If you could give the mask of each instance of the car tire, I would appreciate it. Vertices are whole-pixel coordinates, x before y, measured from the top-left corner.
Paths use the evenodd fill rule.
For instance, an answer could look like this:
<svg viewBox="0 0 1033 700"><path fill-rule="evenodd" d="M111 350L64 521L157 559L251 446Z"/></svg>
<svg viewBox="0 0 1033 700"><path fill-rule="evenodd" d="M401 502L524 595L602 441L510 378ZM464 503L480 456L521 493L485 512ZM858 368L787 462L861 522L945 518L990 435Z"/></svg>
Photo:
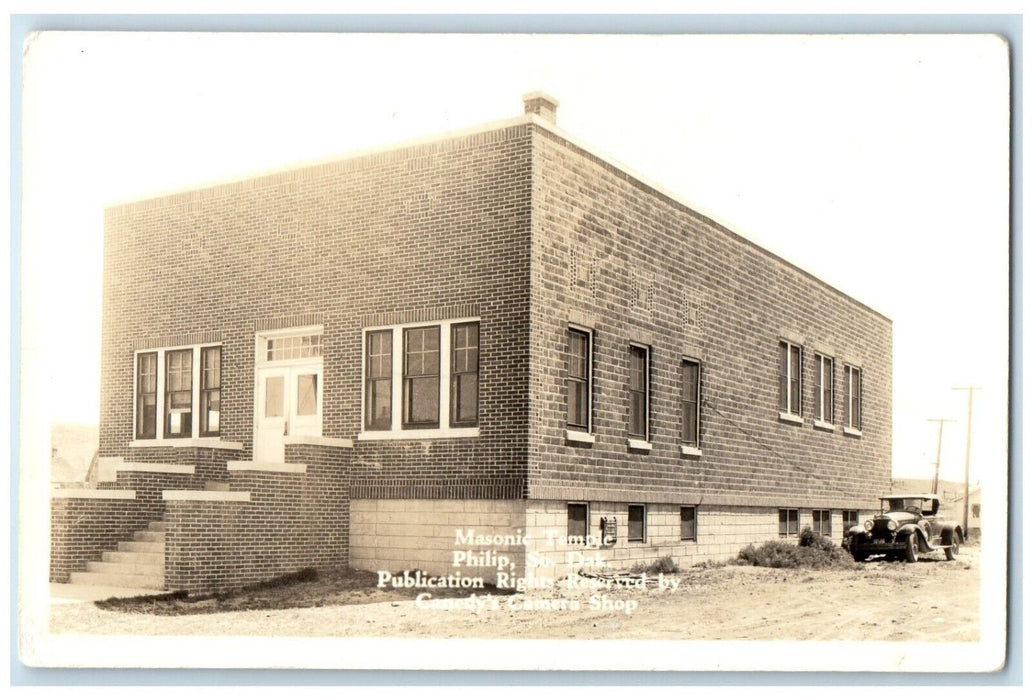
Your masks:
<svg viewBox="0 0 1033 700"><path fill-rule="evenodd" d="M912 563L917 562L919 549L917 534L913 532L909 534L906 542L907 546L904 553L905 562Z"/></svg>
<svg viewBox="0 0 1033 700"><path fill-rule="evenodd" d="M955 561L960 550L960 538L956 531L952 536L952 542L945 550L946 559L949 561Z"/></svg>
<svg viewBox="0 0 1033 700"><path fill-rule="evenodd" d="M864 553L856 551L851 551L851 554L855 562L862 562L867 561L868 555Z"/></svg>

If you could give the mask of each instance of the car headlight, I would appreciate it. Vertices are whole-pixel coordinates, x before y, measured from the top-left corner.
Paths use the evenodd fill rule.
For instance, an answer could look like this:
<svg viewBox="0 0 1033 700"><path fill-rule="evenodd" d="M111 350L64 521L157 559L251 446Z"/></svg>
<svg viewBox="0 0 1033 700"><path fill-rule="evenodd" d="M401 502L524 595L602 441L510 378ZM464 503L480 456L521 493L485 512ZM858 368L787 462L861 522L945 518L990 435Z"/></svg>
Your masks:
<svg viewBox="0 0 1033 700"><path fill-rule="evenodd" d="M874 525L873 521L869 519L864 522L864 527L865 531L869 531L869 532L873 529Z"/></svg>
<svg viewBox="0 0 1033 700"><path fill-rule="evenodd" d="M887 522L887 529L892 532L896 530L898 526L897 522L891 519L890 518Z"/></svg>

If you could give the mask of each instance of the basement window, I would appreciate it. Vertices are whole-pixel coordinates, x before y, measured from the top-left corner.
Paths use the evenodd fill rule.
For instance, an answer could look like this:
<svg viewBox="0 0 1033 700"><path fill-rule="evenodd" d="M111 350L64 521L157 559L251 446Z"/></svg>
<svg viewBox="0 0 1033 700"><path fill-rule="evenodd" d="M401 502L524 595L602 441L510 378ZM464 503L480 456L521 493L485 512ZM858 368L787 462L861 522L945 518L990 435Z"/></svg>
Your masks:
<svg viewBox="0 0 1033 700"><path fill-rule="evenodd" d="M683 541L697 541L697 515L695 506L680 507L680 539Z"/></svg>
<svg viewBox="0 0 1033 700"><path fill-rule="evenodd" d="M829 510L813 510L812 515L812 528L814 532L822 536L831 537L831 515Z"/></svg>
<svg viewBox="0 0 1033 700"><path fill-rule="evenodd" d="M778 513L779 521L779 536L783 538L799 536L799 510L795 509L779 509Z"/></svg>
<svg viewBox="0 0 1033 700"><path fill-rule="evenodd" d="M568 503L567 508L567 544L584 544L587 542L588 530L588 507L587 503Z"/></svg>
<svg viewBox="0 0 1033 700"><path fill-rule="evenodd" d="M857 510L845 510L842 512L844 533L851 528L857 526L859 523L859 515Z"/></svg>
<svg viewBox="0 0 1033 700"><path fill-rule="evenodd" d="M645 505L628 505L628 542L645 542Z"/></svg>

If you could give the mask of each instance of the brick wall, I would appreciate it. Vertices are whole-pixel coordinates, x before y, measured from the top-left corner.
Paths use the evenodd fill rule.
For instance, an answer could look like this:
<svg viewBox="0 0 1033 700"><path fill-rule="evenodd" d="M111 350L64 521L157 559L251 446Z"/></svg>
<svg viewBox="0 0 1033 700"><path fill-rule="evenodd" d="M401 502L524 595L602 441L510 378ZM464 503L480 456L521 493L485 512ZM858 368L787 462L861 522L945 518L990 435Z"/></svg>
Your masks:
<svg viewBox="0 0 1033 700"><path fill-rule="evenodd" d="M403 316L446 307L475 307L481 319L480 435L477 439L356 443L354 466L356 482L368 486L390 484L426 495L456 481L501 493L522 490L526 465L530 207L530 126L519 125L111 208L105 212L105 263L100 454L136 460L144 448L128 448L133 424L133 349L184 339L218 339L223 343L222 439L244 443L243 460L252 455L255 329L316 322L324 325L323 435L353 439L360 429L362 318L394 314ZM147 448L148 460L174 461L169 447Z"/></svg>
<svg viewBox="0 0 1033 700"><path fill-rule="evenodd" d="M883 317L543 129L536 127L534 137L531 428L529 464L531 497L585 498L586 489L599 489L591 498L669 502L723 499L736 505L793 505L801 499L828 507L869 507L889 484L891 445L891 323ZM572 321L595 328L594 420L597 443L588 447L564 442L566 331ZM651 453L632 452L626 445L628 413L628 346L632 341L651 345ZM683 457L680 452L680 362L684 355L702 360L701 457ZM778 341L785 336L803 343L803 425L778 419ZM814 353L817 349L836 358L836 431L829 433L813 427ZM862 437L843 434L843 362L859 365L864 373Z"/></svg>
<svg viewBox="0 0 1033 700"><path fill-rule="evenodd" d="M231 471L227 474L231 492L249 492L250 501L192 500L166 500L166 587L172 590L206 591L227 589L261 581L309 567L325 569L348 565L349 510L347 473L349 458L348 449L309 445L287 445L288 462L306 464L306 472Z"/></svg>

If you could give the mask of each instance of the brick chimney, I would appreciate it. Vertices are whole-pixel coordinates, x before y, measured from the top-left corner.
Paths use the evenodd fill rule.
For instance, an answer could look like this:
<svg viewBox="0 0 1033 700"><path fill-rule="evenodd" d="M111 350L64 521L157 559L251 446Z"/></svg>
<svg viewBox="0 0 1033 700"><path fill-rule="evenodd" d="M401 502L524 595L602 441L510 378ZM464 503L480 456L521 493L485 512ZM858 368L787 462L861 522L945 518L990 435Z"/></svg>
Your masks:
<svg viewBox="0 0 1033 700"><path fill-rule="evenodd" d="M558 103L556 99L541 91L536 91L523 95L523 99L526 113L534 114L553 124L556 124L556 114Z"/></svg>

